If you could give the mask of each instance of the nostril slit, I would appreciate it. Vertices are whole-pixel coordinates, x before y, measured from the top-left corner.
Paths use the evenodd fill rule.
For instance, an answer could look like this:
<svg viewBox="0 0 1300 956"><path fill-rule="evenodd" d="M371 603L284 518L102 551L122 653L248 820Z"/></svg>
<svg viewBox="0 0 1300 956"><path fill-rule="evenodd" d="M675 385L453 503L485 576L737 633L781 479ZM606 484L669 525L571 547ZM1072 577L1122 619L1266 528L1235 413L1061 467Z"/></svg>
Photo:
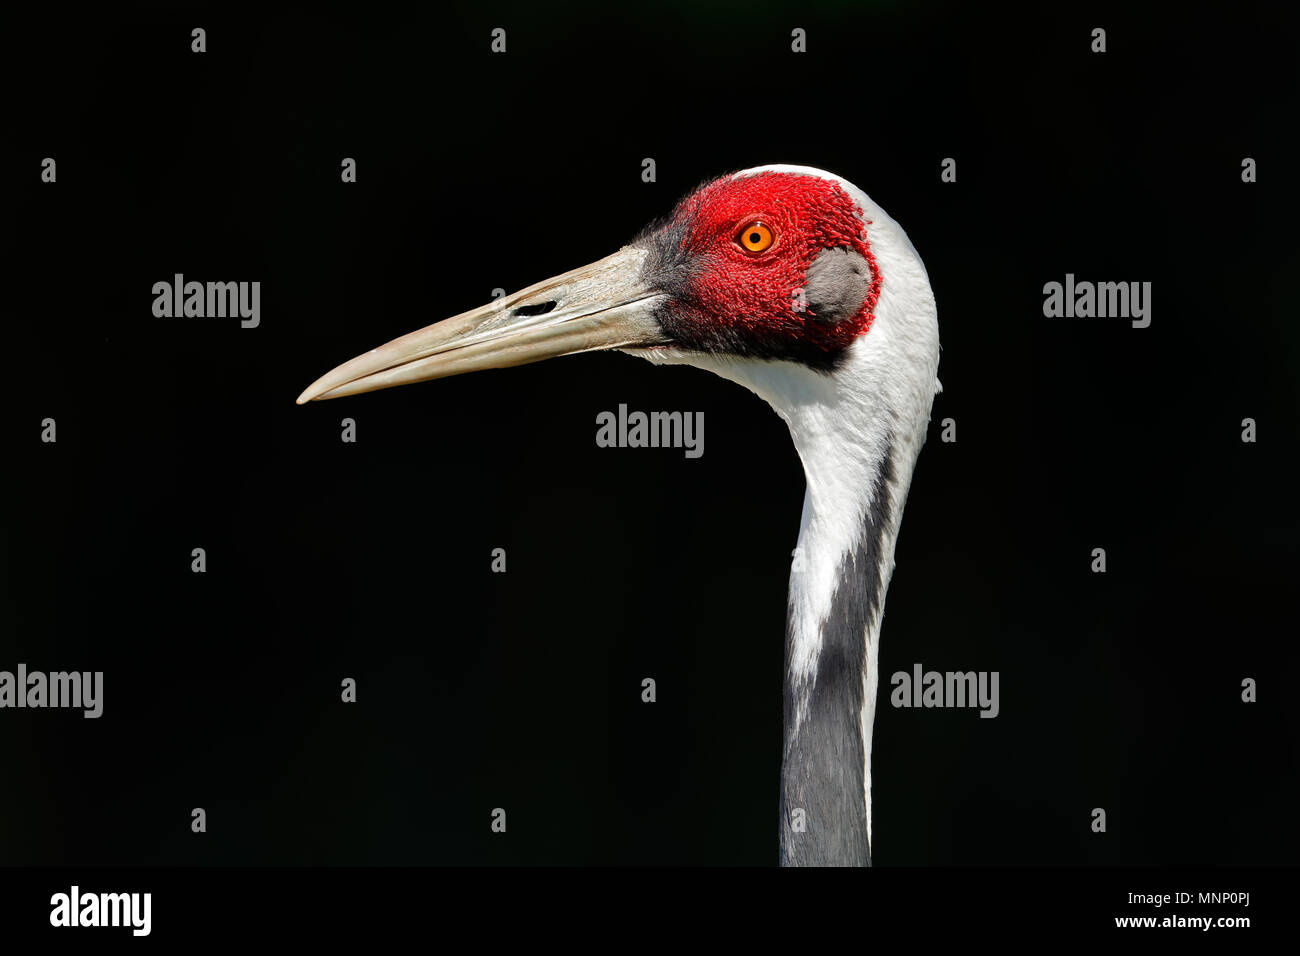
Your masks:
<svg viewBox="0 0 1300 956"><path fill-rule="evenodd" d="M552 311L556 308L558 303L554 300L550 300L545 302L527 305L518 307L512 310L512 315L518 317L522 317L543 315Z"/></svg>

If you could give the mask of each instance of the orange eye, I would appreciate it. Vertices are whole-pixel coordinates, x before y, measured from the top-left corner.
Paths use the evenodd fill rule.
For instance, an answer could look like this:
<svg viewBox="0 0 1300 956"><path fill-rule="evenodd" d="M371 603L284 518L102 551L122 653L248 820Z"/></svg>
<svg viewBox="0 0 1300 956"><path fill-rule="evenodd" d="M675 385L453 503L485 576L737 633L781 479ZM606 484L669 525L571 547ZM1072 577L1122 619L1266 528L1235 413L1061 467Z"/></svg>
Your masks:
<svg viewBox="0 0 1300 956"><path fill-rule="evenodd" d="M753 221L745 226L738 235L738 240L743 248L748 252L757 254L766 250L772 245L774 238L772 231L767 225L760 221Z"/></svg>

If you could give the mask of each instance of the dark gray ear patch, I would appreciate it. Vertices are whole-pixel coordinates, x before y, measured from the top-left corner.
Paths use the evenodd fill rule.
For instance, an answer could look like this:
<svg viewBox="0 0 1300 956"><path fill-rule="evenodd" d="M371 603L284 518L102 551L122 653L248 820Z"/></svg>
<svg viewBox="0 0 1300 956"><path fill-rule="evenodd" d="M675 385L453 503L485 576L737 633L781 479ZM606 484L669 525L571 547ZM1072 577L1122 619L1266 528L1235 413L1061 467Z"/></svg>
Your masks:
<svg viewBox="0 0 1300 956"><path fill-rule="evenodd" d="M805 280L805 293L809 309L815 321L826 324L835 324L856 314L865 303L871 280L870 268L864 257L848 247L825 248L816 255L807 272Z"/></svg>

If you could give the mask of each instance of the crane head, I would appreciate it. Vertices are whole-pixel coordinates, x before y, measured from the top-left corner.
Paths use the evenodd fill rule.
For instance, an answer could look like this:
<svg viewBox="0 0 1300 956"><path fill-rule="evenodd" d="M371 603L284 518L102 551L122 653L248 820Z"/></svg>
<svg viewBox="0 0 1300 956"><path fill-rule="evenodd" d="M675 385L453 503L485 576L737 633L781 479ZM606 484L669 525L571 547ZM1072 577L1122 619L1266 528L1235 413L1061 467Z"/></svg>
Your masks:
<svg viewBox="0 0 1300 956"><path fill-rule="evenodd" d="M777 166L747 170L706 183L681 201L667 218L643 230L630 244L606 258L401 337L342 364L313 383L297 398L299 404L478 370L514 366L585 351L619 349L658 361L685 362L723 357L794 362L817 371L835 371L852 343L871 327L883 280L870 242L866 198L852 186L821 170Z"/></svg>

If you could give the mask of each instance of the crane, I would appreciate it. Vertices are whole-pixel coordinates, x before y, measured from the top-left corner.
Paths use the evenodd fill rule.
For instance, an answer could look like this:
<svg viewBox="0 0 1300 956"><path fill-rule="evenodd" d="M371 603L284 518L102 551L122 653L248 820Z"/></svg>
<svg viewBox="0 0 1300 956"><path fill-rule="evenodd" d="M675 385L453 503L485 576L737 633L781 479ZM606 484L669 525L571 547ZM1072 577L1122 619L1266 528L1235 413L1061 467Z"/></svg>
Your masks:
<svg viewBox="0 0 1300 956"><path fill-rule="evenodd" d="M298 404L486 369L508 367L580 352L617 349L661 364L689 364L752 389L786 422L805 471L806 489L789 590L785 648L779 841L781 865L871 865L871 742L877 695L880 628L903 508L939 386L937 309L924 264L902 228L853 184L821 169L775 164L745 170L707 182L682 200L666 218L644 229L631 243L603 259L406 335L338 366L301 392Z"/></svg>

